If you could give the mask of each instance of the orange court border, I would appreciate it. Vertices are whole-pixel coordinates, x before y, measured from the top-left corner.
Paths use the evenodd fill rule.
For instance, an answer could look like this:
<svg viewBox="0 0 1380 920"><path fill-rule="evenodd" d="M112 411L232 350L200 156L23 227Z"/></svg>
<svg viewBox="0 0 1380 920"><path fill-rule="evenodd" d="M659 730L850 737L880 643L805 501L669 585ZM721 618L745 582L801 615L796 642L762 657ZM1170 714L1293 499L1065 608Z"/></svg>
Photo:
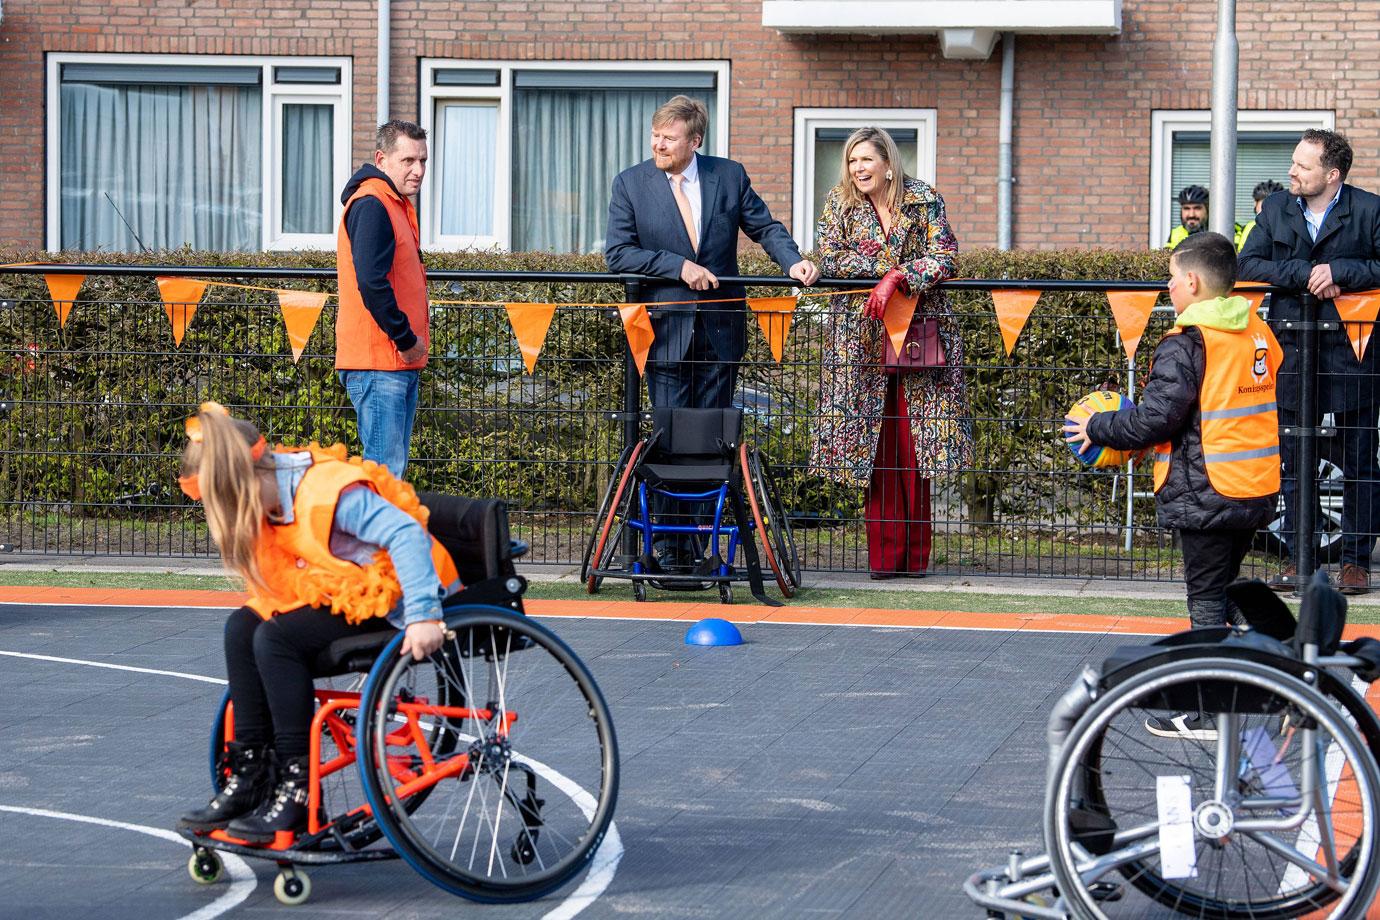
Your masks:
<svg viewBox="0 0 1380 920"><path fill-rule="evenodd" d="M670 602L618 601L592 598L573 600L525 600L526 611L533 616L694 622L714 615L741 624L764 623L876 627L965 629L999 631L1033 631L1143 635L1167 635L1187 628L1187 617L1114 616L1056 613L962 612L916 609L786 606L777 608L750 604L725 605L708 601ZM246 594L236 591L130 589L27 586L0 586L0 603L50 605L235 608L243 603ZM1347 625L1344 638L1380 637L1380 624Z"/></svg>

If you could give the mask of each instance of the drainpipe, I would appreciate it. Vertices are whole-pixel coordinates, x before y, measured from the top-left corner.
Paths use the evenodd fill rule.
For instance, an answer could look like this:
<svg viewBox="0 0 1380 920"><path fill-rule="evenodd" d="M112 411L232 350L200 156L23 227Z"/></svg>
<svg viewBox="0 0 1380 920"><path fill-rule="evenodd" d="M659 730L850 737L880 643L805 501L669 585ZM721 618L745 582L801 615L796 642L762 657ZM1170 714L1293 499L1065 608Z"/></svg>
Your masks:
<svg viewBox="0 0 1380 920"><path fill-rule="evenodd" d="M998 249L1009 251L1012 247L1012 228L1013 224L1012 195L1015 180L1013 172L1012 130L1013 112L1015 34L1007 31L1002 38L1002 61L999 130L999 170L997 195Z"/></svg>
<svg viewBox="0 0 1380 920"><path fill-rule="evenodd" d="M391 0L378 0L377 51L377 111L378 125L389 121L389 77L391 65L390 53L391 37Z"/></svg>
<svg viewBox="0 0 1380 920"><path fill-rule="evenodd" d="M1211 168L1210 229L1233 240L1236 178L1238 50L1235 25L1235 0L1219 0L1217 31L1214 47L1210 150L1212 164Z"/></svg>

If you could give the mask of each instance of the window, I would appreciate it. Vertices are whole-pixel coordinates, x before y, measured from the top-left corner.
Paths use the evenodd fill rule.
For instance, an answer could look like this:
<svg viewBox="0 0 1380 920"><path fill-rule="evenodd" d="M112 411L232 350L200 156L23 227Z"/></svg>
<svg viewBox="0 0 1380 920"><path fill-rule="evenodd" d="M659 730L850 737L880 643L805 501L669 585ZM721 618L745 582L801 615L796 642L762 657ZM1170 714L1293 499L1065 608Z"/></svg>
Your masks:
<svg viewBox="0 0 1380 920"><path fill-rule="evenodd" d="M708 62L657 64L542 62L518 63L423 61L424 125L432 138L432 170L428 180L422 217L423 242L428 247L447 249L500 247L517 251L603 252L611 180L618 172L649 157L650 116L665 101L680 92L703 100L711 113L701 153L726 155L727 64Z"/></svg>
<svg viewBox="0 0 1380 920"><path fill-rule="evenodd" d="M220 251L333 247L339 195L350 166L348 92L351 78L349 59L291 60L227 56L49 55L48 247L54 249L131 251L180 248Z"/></svg>
<svg viewBox="0 0 1380 920"><path fill-rule="evenodd" d="M1210 111L1163 111L1152 113L1152 151L1150 247L1163 247L1172 229L1179 225L1178 192L1187 185L1197 184L1210 189L1211 169L1210 146ZM1238 117L1236 184L1234 191L1235 223L1244 223L1254 218L1253 186L1269 178L1287 187L1292 154L1302 132L1309 128L1334 128L1334 113L1323 111L1278 112L1240 111ZM1211 201L1219 200L1214 191Z"/></svg>
<svg viewBox="0 0 1380 920"><path fill-rule="evenodd" d="M796 240L803 250L814 249L814 229L829 191L838 183L841 174L843 147L849 135L860 126L873 125L886 129L899 148L905 173L934 184L936 115L934 109L795 109L793 230Z"/></svg>

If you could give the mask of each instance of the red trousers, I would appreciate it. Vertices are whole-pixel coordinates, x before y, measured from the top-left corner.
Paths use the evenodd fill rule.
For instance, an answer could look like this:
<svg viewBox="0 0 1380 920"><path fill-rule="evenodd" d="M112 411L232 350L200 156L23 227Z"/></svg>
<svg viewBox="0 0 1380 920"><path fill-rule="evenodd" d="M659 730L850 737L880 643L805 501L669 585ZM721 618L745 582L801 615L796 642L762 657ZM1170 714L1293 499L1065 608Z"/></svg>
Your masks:
<svg viewBox="0 0 1380 920"><path fill-rule="evenodd" d="M919 475L905 396L898 377L891 377L888 382L879 441L867 497L866 519L870 571L881 573L921 573L928 567L932 533L930 480Z"/></svg>

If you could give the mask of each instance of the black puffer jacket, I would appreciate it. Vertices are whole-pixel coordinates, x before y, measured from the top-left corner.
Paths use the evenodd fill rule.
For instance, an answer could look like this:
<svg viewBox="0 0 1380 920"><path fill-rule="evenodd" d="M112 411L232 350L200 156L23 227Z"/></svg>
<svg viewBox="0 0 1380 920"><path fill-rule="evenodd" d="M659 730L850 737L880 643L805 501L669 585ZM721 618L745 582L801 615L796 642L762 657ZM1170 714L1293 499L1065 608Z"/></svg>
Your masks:
<svg viewBox="0 0 1380 920"><path fill-rule="evenodd" d="M1136 405L1113 412L1094 413L1086 429L1094 443L1124 450L1147 448L1168 440L1172 445L1172 458L1168 478L1156 495L1157 515L1160 526L1187 529L1247 529L1264 527L1273 517L1276 507L1276 495L1250 499L1232 499L1219 494L1210 484L1203 459L1198 401L1205 367L1205 350L1201 333L1194 326L1186 326L1181 333L1164 337L1154 352L1152 370Z"/></svg>

